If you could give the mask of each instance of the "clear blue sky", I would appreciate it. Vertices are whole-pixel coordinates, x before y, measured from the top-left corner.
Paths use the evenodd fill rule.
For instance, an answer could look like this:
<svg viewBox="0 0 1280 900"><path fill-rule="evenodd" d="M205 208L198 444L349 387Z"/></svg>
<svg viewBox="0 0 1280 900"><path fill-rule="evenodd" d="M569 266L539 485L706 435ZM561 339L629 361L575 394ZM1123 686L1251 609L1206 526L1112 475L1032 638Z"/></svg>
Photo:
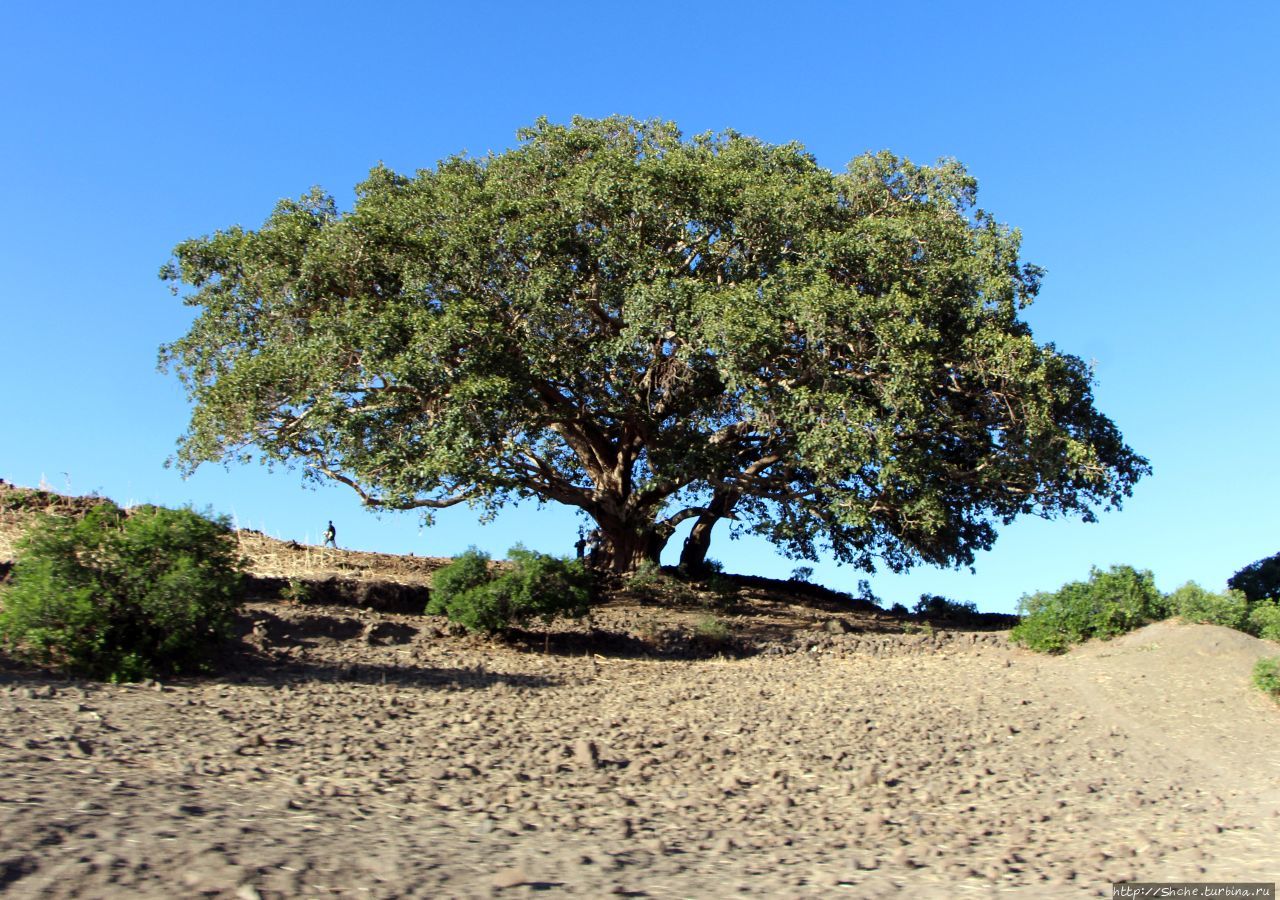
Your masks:
<svg viewBox="0 0 1280 900"><path fill-rule="evenodd" d="M1009 527L972 572L929 569L872 578L882 597L911 604L923 590L974 601L984 610L1011 610L1021 594L1085 576L1090 566L1124 562L1153 569L1165 590L1191 578L1217 588L1240 566L1280 550L1279 260L1280 8L1273 3L885 3L575 4L340 4L11 3L0 12L0 479L135 502L208 505L277 536L315 541L330 517L344 546L447 556L474 544L500 555L517 539L542 551L569 552L578 520L565 510L520 508L483 527L466 507L447 511L425 531L412 513L371 515L344 488L305 489L293 473L210 467L185 481L163 466L189 413L176 379L155 372L156 346L183 334L190 315L155 276L177 241L234 224L257 227L277 200L321 184L347 204L353 187L378 161L407 172L463 150L478 154L511 146L516 129L544 115L555 121L617 113L674 120L688 133L731 128L771 142L799 141L834 170L862 151L888 149L922 163L953 155L979 179L981 205L1024 232L1024 257L1048 269L1043 293L1028 315L1039 339L1096 362L1098 403L1156 468L1124 509L1096 523L1026 520ZM786 577L794 565L763 545L718 535L711 552L732 570ZM861 575L828 563L816 565L819 580L848 589Z"/></svg>

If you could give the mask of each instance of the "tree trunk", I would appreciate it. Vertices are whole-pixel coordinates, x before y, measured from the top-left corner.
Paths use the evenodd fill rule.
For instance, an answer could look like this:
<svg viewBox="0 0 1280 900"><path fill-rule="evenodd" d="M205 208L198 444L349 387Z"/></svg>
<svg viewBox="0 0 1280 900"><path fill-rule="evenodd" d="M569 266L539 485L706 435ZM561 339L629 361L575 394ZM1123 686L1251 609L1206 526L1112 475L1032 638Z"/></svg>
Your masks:
<svg viewBox="0 0 1280 900"><path fill-rule="evenodd" d="M723 518L732 518L732 510L738 499L737 493L725 491L715 493L704 514L698 517L683 546L679 565L682 570L690 575L699 575L706 574L705 562L710 545L711 533L716 523Z"/></svg>
<svg viewBox="0 0 1280 900"><path fill-rule="evenodd" d="M704 514L697 519L682 548L679 565L680 569L690 575L699 575L705 573L705 560L710 547L711 533L714 526L719 520L719 516Z"/></svg>
<svg viewBox="0 0 1280 900"><path fill-rule="evenodd" d="M629 528L623 527L612 529L601 527L602 539L592 564L598 569L622 575L635 571L643 562L658 564L665 540L651 524L643 528Z"/></svg>

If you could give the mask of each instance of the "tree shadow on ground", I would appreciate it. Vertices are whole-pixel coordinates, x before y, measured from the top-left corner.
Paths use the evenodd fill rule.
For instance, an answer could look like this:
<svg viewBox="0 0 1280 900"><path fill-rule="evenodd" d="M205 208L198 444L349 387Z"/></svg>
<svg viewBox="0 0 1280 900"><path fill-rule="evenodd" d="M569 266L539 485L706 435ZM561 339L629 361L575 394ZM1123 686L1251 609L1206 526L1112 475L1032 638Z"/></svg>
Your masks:
<svg viewBox="0 0 1280 900"><path fill-rule="evenodd" d="M290 661L281 663L268 662L249 669L243 668L213 676L213 680L235 683L268 686L314 682L369 686L424 687L459 689L484 689L499 685L521 688L540 688L558 686L562 679L543 675L490 672L482 667L462 668L373 663L348 664L312 661Z"/></svg>
<svg viewBox="0 0 1280 900"><path fill-rule="evenodd" d="M274 688L285 684L326 683L354 685L480 690L498 686L532 689L559 686L563 679L545 675L492 672L482 667L443 667L371 662L349 663L336 661L282 660L243 644L232 643L227 653L213 670L205 674L164 677L131 684L133 688L193 686L199 684L235 684ZM109 686L107 682L23 664L0 652L0 687L28 687L39 690L91 689Z"/></svg>
<svg viewBox="0 0 1280 900"><path fill-rule="evenodd" d="M541 653L561 657L581 657L593 655L611 659L651 659L698 660L722 657L745 658L761 652L761 648L755 646L749 641L733 635L704 634L680 628L665 628L645 637L624 632L598 628L585 631L534 631L512 628L497 638L505 646L525 653Z"/></svg>

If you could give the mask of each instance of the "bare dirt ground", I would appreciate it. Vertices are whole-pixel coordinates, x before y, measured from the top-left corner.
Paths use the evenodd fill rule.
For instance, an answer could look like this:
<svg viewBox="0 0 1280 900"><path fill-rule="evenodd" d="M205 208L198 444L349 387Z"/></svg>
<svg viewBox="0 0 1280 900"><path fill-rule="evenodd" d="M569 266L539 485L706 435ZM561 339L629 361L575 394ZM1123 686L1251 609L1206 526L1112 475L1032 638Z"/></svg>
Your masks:
<svg viewBox="0 0 1280 900"><path fill-rule="evenodd" d="M627 596L593 614L591 624L495 642L454 634L442 619L345 605L254 601L222 672L172 683L117 686L52 677L7 664L0 669L0 891L16 897L345 897L630 896L645 897L1106 896L1116 880L1275 881L1280 870L1280 708L1248 685L1252 663L1280 647L1227 629L1167 622L1054 659L1008 647L1004 631L920 630L872 611L744 588L732 604L687 597L677 610ZM377 580L375 555L328 555L248 536L280 565L263 577ZM402 560L401 582L439 563ZM725 628L708 634L709 614Z"/></svg>

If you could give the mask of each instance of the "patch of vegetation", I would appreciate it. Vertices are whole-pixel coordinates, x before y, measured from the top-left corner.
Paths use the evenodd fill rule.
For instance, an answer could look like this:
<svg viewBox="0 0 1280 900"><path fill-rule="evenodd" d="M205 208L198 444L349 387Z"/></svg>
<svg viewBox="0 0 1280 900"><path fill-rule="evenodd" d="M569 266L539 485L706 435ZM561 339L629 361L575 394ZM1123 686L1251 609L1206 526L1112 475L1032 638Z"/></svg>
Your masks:
<svg viewBox="0 0 1280 900"><path fill-rule="evenodd" d="M625 586L630 590L641 591L653 588L663 584L667 580L661 568L657 563L646 559L632 572L625 582Z"/></svg>
<svg viewBox="0 0 1280 900"><path fill-rule="evenodd" d="M490 556L472 547L449 563L432 574L431 582L431 597L426 607L426 613L434 615L447 615L448 606L457 598L471 590L487 584L495 576L490 573Z"/></svg>
<svg viewBox="0 0 1280 900"><path fill-rule="evenodd" d="M733 579L716 571L707 578L704 583L707 590L711 592L717 605L729 605L739 596L739 588Z"/></svg>
<svg viewBox="0 0 1280 900"><path fill-rule="evenodd" d="M211 518L189 510L142 506L127 514L108 500L90 506L81 518L46 516L37 519L18 544L19 554L10 585L0 595L0 639L20 659L82 675L119 681L202 671L210 665L215 650L233 631L234 617L241 601L241 577L230 525L226 518Z"/></svg>
<svg viewBox="0 0 1280 900"><path fill-rule="evenodd" d="M863 578L858 580L857 589L857 593L852 595L853 599L865 602L875 606L883 606L881 598L876 595L872 589L871 582L867 579Z"/></svg>
<svg viewBox="0 0 1280 900"><path fill-rule="evenodd" d="M899 602L895 602L889 609L890 614L897 617L905 617L911 614L905 605Z"/></svg>
<svg viewBox="0 0 1280 900"><path fill-rule="evenodd" d="M1252 603L1267 599L1280 599L1280 552L1270 557L1254 562L1239 571L1228 580L1228 587L1242 592Z"/></svg>
<svg viewBox="0 0 1280 900"><path fill-rule="evenodd" d="M1193 582L1189 582L1168 595L1166 601L1170 614L1179 616L1187 622L1218 625L1245 630L1248 617L1248 601L1244 594L1233 589L1220 594L1209 591Z"/></svg>
<svg viewBox="0 0 1280 900"><path fill-rule="evenodd" d="M1277 702L1280 703L1280 656L1259 660L1255 665L1252 676L1254 685Z"/></svg>
<svg viewBox="0 0 1280 900"><path fill-rule="evenodd" d="M959 623L969 622L980 616L975 603L967 601L955 601L940 595L921 594L920 599L912 610L915 616L929 620Z"/></svg>
<svg viewBox="0 0 1280 900"><path fill-rule="evenodd" d="M806 583L810 582L814 575L814 571L813 567L807 566L799 566L792 570L789 579L790 581L800 583Z"/></svg>
<svg viewBox="0 0 1280 900"><path fill-rule="evenodd" d="M287 583L279 590L279 597L282 601L300 604L305 603L311 599L313 593L311 585L299 578L289 578Z"/></svg>
<svg viewBox="0 0 1280 900"><path fill-rule="evenodd" d="M1019 602L1020 623L1011 630L1010 639L1031 649L1046 652L1062 652L1072 645L1093 638L1111 638L1168 615L1168 604L1156 587L1151 571L1139 571L1127 566L1116 566L1107 571L1092 570L1088 581L1068 583L1055 592L1042 592L1023 597Z"/></svg>
<svg viewBox="0 0 1280 900"><path fill-rule="evenodd" d="M1255 602L1250 608L1247 623L1246 630L1259 637L1267 640L1280 641L1280 601L1272 599Z"/></svg>
<svg viewBox="0 0 1280 900"><path fill-rule="evenodd" d="M442 614L472 632L495 633L539 618L547 624L559 617L579 618L589 613L591 600L591 578L581 561L572 561L528 550L518 545L508 553L510 565L501 570L491 569L487 555L473 548L433 575L432 595L426 609L427 614Z"/></svg>
<svg viewBox="0 0 1280 900"><path fill-rule="evenodd" d="M684 603L696 601L696 595L683 580L665 572L659 565L645 560L623 583L623 590L643 601L671 603Z"/></svg>
<svg viewBox="0 0 1280 900"><path fill-rule="evenodd" d="M40 497L45 492L40 492L30 489L16 487L11 489L0 492L0 510L11 511L21 511L38 507L43 508L45 504Z"/></svg>
<svg viewBox="0 0 1280 900"><path fill-rule="evenodd" d="M732 643L732 634L728 625L717 617L708 615L698 620L694 626L695 637L701 644L714 648L722 648Z"/></svg>

